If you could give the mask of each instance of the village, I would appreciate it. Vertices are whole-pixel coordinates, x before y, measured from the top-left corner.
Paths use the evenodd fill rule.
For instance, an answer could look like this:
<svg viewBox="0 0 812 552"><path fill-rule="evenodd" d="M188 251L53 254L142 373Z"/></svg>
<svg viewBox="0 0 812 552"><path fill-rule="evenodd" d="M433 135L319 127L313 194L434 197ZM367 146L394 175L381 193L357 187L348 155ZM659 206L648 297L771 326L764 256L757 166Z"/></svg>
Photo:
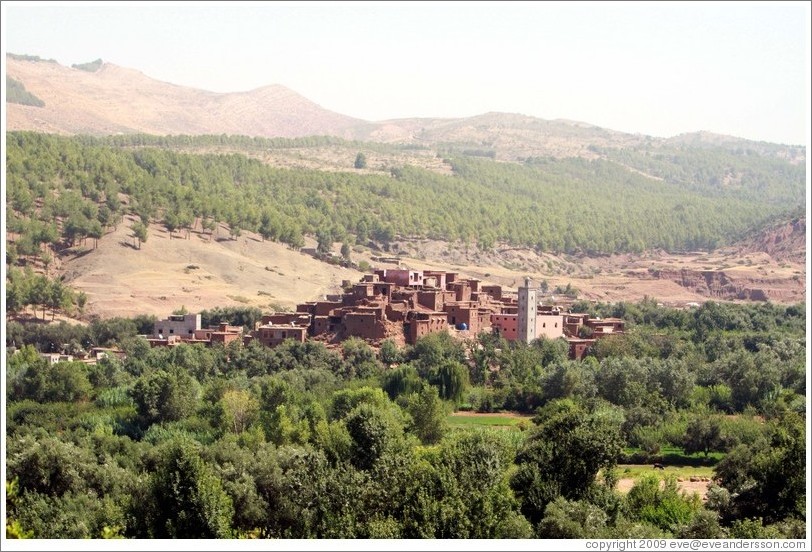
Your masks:
<svg viewBox="0 0 812 552"><path fill-rule="evenodd" d="M350 337L360 338L375 346L388 339L399 345L412 344L427 334L447 331L462 339L471 338L482 332L492 332L508 341L530 342L539 338L568 340L570 359L581 359L596 340L606 335L624 333L624 322L618 318L596 319L582 313L565 312L562 307L540 304L541 290L528 278L515 293L496 285L483 285L479 279L463 278L456 272L398 269L377 269L363 277L359 283L344 282L345 293L325 296L324 300L299 304L294 312L277 312L265 314L253 330L244 335L243 327L224 324L210 328L201 328L201 314L177 314L156 322L151 336L145 336L152 346L175 346L182 343L227 344L238 340L247 345L254 340L268 347L275 347L287 340L303 342L308 338L334 345Z"/></svg>

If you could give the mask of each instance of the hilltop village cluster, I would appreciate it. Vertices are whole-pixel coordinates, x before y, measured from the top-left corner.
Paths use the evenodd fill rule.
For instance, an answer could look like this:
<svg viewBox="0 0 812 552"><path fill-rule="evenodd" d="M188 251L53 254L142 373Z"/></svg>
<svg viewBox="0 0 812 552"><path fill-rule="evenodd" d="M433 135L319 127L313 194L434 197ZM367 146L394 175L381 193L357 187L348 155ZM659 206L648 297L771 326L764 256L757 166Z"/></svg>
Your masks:
<svg viewBox="0 0 812 552"><path fill-rule="evenodd" d="M278 312L265 315L252 331L244 336L242 327L223 324L213 328L201 328L201 316L197 314L173 315L155 323L153 334L147 340L154 346L173 346L181 343L226 344L239 339L245 344L255 341L272 348L289 339L304 342L307 338L334 343L353 336L377 344L386 339L413 344L421 337L434 332L453 331L474 336L481 332L493 332L509 341L520 340L527 343L538 338L565 338L569 343L569 354L572 359L581 359L593 343L602 336L624 332L624 322L618 318L592 319L588 314L563 312L560 307L539 305L540 292L528 278L517 292L508 292L498 285L483 285L479 279L463 278L453 272L401 269L377 269L357 283L345 282L345 294L325 296L325 300L298 304L295 312Z"/></svg>

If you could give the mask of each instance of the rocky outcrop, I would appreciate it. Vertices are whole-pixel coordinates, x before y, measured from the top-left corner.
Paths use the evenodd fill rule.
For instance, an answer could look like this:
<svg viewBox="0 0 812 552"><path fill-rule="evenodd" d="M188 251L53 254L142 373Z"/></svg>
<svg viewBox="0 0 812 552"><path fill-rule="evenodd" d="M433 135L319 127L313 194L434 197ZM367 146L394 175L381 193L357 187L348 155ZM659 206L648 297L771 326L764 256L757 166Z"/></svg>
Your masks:
<svg viewBox="0 0 812 552"><path fill-rule="evenodd" d="M796 280L763 278L735 277L724 271L701 271L684 269L680 270L666 269L658 270L649 270L651 277L657 279L670 280L700 295L711 298L726 300L771 301L786 301L803 300L805 283L800 279Z"/></svg>
<svg viewBox="0 0 812 552"><path fill-rule="evenodd" d="M806 223L805 218L799 218L775 225L741 241L732 248L737 254L744 254L756 252L765 252L778 261L784 261L805 263L806 257Z"/></svg>

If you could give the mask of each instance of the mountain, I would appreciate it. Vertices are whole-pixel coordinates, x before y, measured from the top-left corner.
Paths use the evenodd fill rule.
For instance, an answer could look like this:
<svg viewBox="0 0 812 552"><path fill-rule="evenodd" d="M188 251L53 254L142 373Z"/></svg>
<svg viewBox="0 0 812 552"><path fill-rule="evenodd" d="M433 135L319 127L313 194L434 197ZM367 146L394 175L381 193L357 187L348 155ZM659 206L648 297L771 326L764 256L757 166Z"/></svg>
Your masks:
<svg viewBox="0 0 812 552"><path fill-rule="evenodd" d="M7 130L31 130L50 133L103 135L136 133L159 134L220 134L295 137L317 135L331 135L350 137L347 131L363 121L326 110L284 86L278 85L265 86L248 92L230 93L215 93L176 85L155 80L138 71L103 62L96 71L65 67L53 62L35 61L7 56L6 75L21 83L27 91L45 103L42 107L7 102Z"/></svg>
<svg viewBox="0 0 812 552"><path fill-rule="evenodd" d="M803 147L771 144L700 132L665 139L604 129L587 123L565 120L546 120L519 114L493 112L466 118L410 118L370 122L329 111L281 85L270 85L247 92L215 93L158 81L138 71L99 61L67 68L51 60L9 54L6 58L6 72L18 93L28 94L43 102L42 106L7 103L7 130L30 130L49 133L103 135L141 133L163 135L239 135L257 137L278 137L331 136L368 142L405 144L507 161L521 161L538 157L579 157L588 159L607 158L607 150L627 149L652 150L682 148L717 148L741 154L751 152L788 161L795 164L805 162L805 151Z"/></svg>

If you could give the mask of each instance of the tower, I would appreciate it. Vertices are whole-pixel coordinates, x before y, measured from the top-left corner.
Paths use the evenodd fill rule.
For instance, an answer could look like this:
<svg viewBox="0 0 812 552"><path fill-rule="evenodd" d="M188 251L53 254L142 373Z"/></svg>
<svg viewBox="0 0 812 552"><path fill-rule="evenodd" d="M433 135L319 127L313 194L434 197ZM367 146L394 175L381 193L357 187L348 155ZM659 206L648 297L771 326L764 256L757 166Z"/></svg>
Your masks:
<svg viewBox="0 0 812 552"><path fill-rule="evenodd" d="M531 286L531 281L529 277L525 277L525 286L518 288L518 305L517 328L517 339L526 343L529 343L536 338L536 327L538 296L538 290Z"/></svg>

